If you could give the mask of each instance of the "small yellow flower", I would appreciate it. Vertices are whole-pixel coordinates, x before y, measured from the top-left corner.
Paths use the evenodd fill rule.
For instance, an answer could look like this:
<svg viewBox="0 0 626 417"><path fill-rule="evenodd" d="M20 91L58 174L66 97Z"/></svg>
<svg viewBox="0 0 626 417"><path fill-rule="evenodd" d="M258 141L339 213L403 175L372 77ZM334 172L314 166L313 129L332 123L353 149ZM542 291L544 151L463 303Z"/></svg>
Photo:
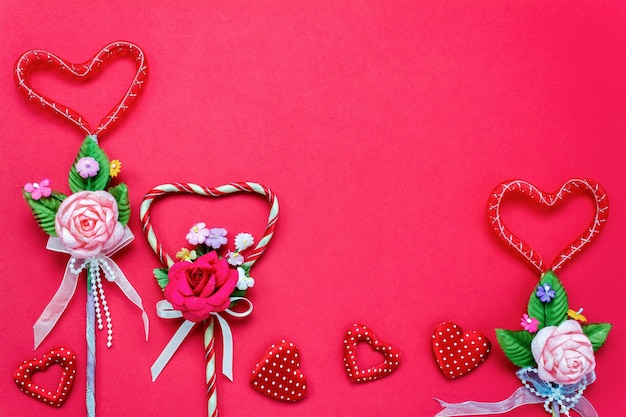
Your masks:
<svg viewBox="0 0 626 417"><path fill-rule="evenodd" d="M584 311L583 310L582 308L577 311L570 309L567 312L568 317L574 320L578 321L582 323L587 323L587 319L584 315L580 314Z"/></svg>
<svg viewBox="0 0 626 417"><path fill-rule="evenodd" d="M195 250L191 250L191 251L188 249L183 247L176 255L176 258L181 260L182 261L192 262L193 260L197 259L197 254Z"/></svg>
<svg viewBox="0 0 626 417"><path fill-rule="evenodd" d="M110 162L110 177L117 177L121 170L122 164L120 160L116 159L115 159Z"/></svg>

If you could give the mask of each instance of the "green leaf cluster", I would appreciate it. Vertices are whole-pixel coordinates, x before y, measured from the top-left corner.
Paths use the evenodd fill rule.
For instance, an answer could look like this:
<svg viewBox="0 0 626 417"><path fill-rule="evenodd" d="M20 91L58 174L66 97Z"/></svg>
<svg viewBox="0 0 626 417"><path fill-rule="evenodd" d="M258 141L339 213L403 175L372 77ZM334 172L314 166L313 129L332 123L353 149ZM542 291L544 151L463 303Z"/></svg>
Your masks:
<svg viewBox="0 0 626 417"><path fill-rule="evenodd" d="M549 285L555 293L555 297L548 302L543 303L536 294L536 288L530 296L528 304L528 315L539 320L539 329L548 326L557 326L567 319L568 303L568 298L564 288L560 281L552 271L547 271L542 277L540 281L540 286Z"/></svg>
<svg viewBox="0 0 626 417"><path fill-rule="evenodd" d="M544 304L536 294L537 287L533 290L528 303L528 315L539 320L538 330L548 326L558 326L568 319L568 296L561 282L551 270L542 275L539 286L549 285L555 293L555 297ZM537 366L531 351L531 346L534 335L525 330L515 331L496 329L496 337L504 353L511 362L519 367L533 367ZM612 325L607 323L581 325L582 330L589 339L594 349L598 350L605 342Z"/></svg>
<svg viewBox="0 0 626 417"><path fill-rule="evenodd" d="M91 136L87 136L80 147L79 152L70 170L68 182L70 188L73 193L86 190L90 191L105 190L109 183L110 179L110 163L108 157ZM99 163L99 169L97 173L94 177L81 178L76 168L76 164L80 159L86 157L92 157Z"/></svg>
<svg viewBox="0 0 626 417"><path fill-rule="evenodd" d="M108 192L116 199L118 207L118 221L124 226L126 226L129 220L130 216L130 204L128 194L128 188L125 183L121 183L117 185L108 189Z"/></svg>
<svg viewBox="0 0 626 417"><path fill-rule="evenodd" d="M531 343L533 338L532 334L525 330L517 331L513 331L501 329L496 329L496 337L506 357L514 364L519 367L532 367L536 366L536 361L535 361L531 351Z"/></svg>
<svg viewBox="0 0 626 417"><path fill-rule="evenodd" d="M153 273L160 287L163 289L168 285L169 281L168 272L168 268L154 268Z"/></svg>
<svg viewBox="0 0 626 417"><path fill-rule="evenodd" d="M54 192L48 197L43 197L38 200L34 200L28 192L23 191L23 195L26 201L29 205L34 216L39 226L48 234L52 236L57 236L55 228L55 216L61 203L67 197L63 194L58 192Z"/></svg>

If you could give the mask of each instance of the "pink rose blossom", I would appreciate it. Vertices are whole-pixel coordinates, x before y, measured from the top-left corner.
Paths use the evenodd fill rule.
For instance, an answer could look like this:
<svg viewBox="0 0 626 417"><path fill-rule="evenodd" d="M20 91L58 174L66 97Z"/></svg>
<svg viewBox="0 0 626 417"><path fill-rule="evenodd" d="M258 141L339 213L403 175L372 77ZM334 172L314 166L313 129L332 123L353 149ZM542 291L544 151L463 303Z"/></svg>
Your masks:
<svg viewBox="0 0 626 417"><path fill-rule="evenodd" d="M106 253L117 246L122 240L124 236L124 228L118 220L118 207L115 198L106 191L82 191L71 195L62 202L56 214L55 221L55 229L58 237L72 256L83 259Z"/></svg>
<svg viewBox="0 0 626 417"><path fill-rule="evenodd" d="M532 354L538 366L538 377L547 382L553 382L565 385L577 383L582 377L595 369L595 359L592 345L589 339L583 332L579 323L573 320L567 320L558 326L549 326L542 329L537 333L531 344Z"/></svg>
<svg viewBox="0 0 626 417"><path fill-rule="evenodd" d="M165 298L170 302L175 309L181 311L185 319L196 322L206 319L213 312L222 312L230 306L230 296L236 286L238 279L238 271L230 267L225 259L220 259L214 250L200 257L192 263L187 261L177 262L170 269L168 273L169 282L164 291Z"/></svg>

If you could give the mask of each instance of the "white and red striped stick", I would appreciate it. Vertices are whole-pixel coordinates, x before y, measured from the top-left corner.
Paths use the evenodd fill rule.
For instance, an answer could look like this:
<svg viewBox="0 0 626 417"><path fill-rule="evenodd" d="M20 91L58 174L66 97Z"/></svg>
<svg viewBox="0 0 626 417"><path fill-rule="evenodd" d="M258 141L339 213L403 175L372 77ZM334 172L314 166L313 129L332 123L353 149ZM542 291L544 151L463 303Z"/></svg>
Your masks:
<svg viewBox="0 0 626 417"><path fill-rule="evenodd" d="M215 345L214 330L214 320L212 316L204 321L204 339L205 355L206 377L208 408L208 417L217 417L218 415L217 400L215 354L214 343Z"/></svg>
<svg viewBox="0 0 626 417"><path fill-rule="evenodd" d="M163 264L169 268L175 263L174 259L164 250L163 246L157 237L151 223L151 211L152 203L157 199L168 194L184 193L217 198L225 195L244 192L249 193L255 193L265 197L270 205L270 211L264 234L247 258L245 265L252 266L264 252L273 235L278 217L279 208L278 201L274 193L268 188L260 184L251 182L236 182L212 188L189 183L170 183L160 185L154 188L145 195L140 208L140 216L144 233L150 245ZM206 376L208 407L208 417L218 417L216 381L214 323L214 317L212 316L204 320L204 337Z"/></svg>

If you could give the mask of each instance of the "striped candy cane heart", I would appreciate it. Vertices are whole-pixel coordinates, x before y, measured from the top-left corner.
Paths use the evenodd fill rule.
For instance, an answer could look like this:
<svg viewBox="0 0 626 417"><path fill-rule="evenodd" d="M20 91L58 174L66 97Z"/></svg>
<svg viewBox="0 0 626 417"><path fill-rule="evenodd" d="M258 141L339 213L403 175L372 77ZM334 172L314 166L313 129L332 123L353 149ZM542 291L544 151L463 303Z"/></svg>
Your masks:
<svg viewBox="0 0 626 417"><path fill-rule="evenodd" d="M151 221L151 206L155 199L163 197L169 194L183 193L211 197L219 197L240 192L255 193L265 197L270 205L270 211L266 227L263 235L244 264L250 267L256 262L263 253L273 235L278 217L279 206L275 194L268 188L260 184L251 182L236 182L212 188L188 183L172 183L160 185L154 188L145 195L140 208L140 216L144 232L150 245L162 263L169 268L176 262L163 248L154 231ZM204 321L204 338L208 413L209 417L218 417L215 363L214 317L219 321L222 328L223 340L229 340L230 349L224 348L224 352L230 350L230 360L232 364L232 336L225 320L218 315L213 315ZM179 330L180 337L175 336L172 340L179 338L178 345L193 326L193 322L185 321ZM157 368L161 369L171 356L171 349L166 349L157 360L157 363L164 363ZM236 316L243 317L251 312L251 308L245 313L239 314L231 311L229 314ZM168 350L167 359L161 360L166 351ZM158 376L160 370L155 373Z"/></svg>
<svg viewBox="0 0 626 417"><path fill-rule="evenodd" d="M592 179L581 178L583 179L571 179L564 183L559 190L553 193L543 192L533 185L523 180L514 180L501 183L492 191L488 201L488 215L492 227L499 237L524 257L534 267L542 273L551 270L555 271L560 268L577 254L597 236L605 224L608 217L608 197L602 186ZM595 213L586 230L559 253L550 264L546 264L542 256L527 243L510 231L503 223L501 213L501 203L508 194L520 194L531 198L535 203L550 207L557 206L571 196L580 193L590 194L594 198L595 206Z"/></svg>
<svg viewBox="0 0 626 417"><path fill-rule="evenodd" d="M212 188L190 183L171 183L159 185L151 190L145 195L140 208L140 217L144 233L150 245L163 265L169 268L176 262L165 250L155 234L151 221L151 206L155 200L169 194L184 193L210 197L214 198L236 193L255 193L265 197L270 205L270 211L266 227L262 237L252 251L246 258L244 265L251 266L258 260L265 250L273 235L278 217L279 210L278 199L270 189L260 184L252 182L236 182Z"/></svg>
<svg viewBox="0 0 626 417"><path fill-rule="evenodd" d="M117 41L105 46L91 59L81 64L71 63L45 50L33 50L25 52L16 62L14 76L19 90L31 101L74 124L85 134L102 136L109 128L123 116L139 95L147 76L147 63L143 51L135 44L124 41ZM63 104L44 96L33 88L28 80L28 76L35 67L55 70L65 74L74 80L85 81L96 75L111 60L123 56L129 56L134 59L136 66L136 72L130 86L117 104L99 123L95 128L91 127L85 118L76 111Z"/></svg>

